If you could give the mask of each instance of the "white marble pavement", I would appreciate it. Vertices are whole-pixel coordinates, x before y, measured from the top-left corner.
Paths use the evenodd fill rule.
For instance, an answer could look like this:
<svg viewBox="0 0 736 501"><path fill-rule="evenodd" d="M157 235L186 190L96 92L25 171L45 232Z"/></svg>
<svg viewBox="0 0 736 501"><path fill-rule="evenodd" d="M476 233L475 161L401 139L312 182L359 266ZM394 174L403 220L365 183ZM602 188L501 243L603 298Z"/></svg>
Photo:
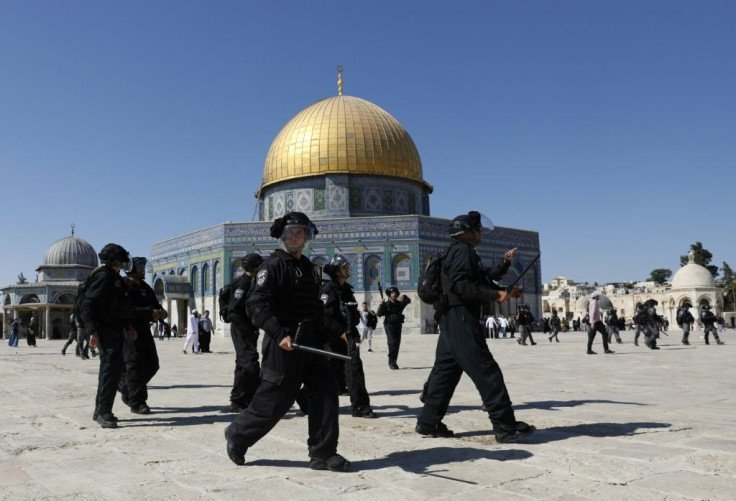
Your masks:
<svg viewBox="0 0 736 501"><path fill-rule="evenodd" d="M98 360L83 361L71 355L60 356L62 341L40 341L38 348L0 346L0 499L320 499L481 499L736 500L736 337L730 329L723 336L726 346L705 345L697 333L690 348L680 344L678 330L661 340L662 349L656 352L632 345L632 332L622 334L626 344L612 346L617 354L603 355L599 340L594 346L599 355L586 355L583 333L562 333L558 344L536 333L537 346L521 347L512 340L489 340L492 352L501 365L519 418L534 424L540 429L526 444L497 445L473 384L465 376L459 385L445 423L456 432L456 439L425 439L414 432L419 392L432 364L436 335L404 336L397 372L387 368L385 339L380 330L374 341L374 353L363 353L372 404L381 417L375 421L350 417L348 397L341 397L341 435L339 451L354 463L348 473L317 472L307 469L306 419L291 411L268 436L247 452L245 467L234 466L226 457L223 430L234 416L220 412L227 405L234 357L229 339L213 339L214 355L182 355L182 340L157 342L162 368L153 381L149 403L155 413L148 416L134 415L117 399L115 411L121 420L119 429L104 430L91 420Z"/></svg>

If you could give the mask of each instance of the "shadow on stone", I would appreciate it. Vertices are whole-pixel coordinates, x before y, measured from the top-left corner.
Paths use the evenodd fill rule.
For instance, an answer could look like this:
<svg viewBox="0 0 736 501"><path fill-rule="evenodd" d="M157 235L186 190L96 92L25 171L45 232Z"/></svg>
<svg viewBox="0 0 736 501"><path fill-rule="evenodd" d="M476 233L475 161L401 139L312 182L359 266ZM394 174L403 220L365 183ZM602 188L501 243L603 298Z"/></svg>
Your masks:
<svg viewBox="0 0 736 501"><path fill-rule="evenodd" d="M378 396L385 395L394 396L416 394L420 394L421 392L420 390L408 389L404 390L400 390L385 390L373 391L369 392L369 396Z"/></svg>
<svg viewBox="0 0 736 501"><path fill-rule="evenodd" d="M548 443L567 439L579 436L602 437L612 437L631 436L647 432L647 430L663 431L673 425L668 423L650 422L632 422L630 423L592 423L570 426L555 427L537 430L535 434L528 438L524 443L535 444Z"/></svg>
<svg viewBox="0 0 736 501"><path fill-rule="evenodd" d="M147 388L150 390L155 389L159 390L172 389L182 389L205 388L231 388L232 385L214 385L192 384L181 384L177 385L167 385L163 386L153 385L149 385Z"/></svg>
<svg viewBox="0 0 736 501"><path fill-rule="evenodd" d="M467 462L482 459L487 459L497 461L506 461L526 459L533 456L531 452L514 449L492 450L473 448L447 447L436 447L428 449L394 452L382 458L353 462L352 471L360 471L377 470L397 466L406 472L440 477L445 479L474 484L473 482L439 474L442 470L431 470L433 466Z"/></svg>
<svg viewBox="0 0 736 501"><path fill-rule="evenodd" d="M528 402L523 404L513 406L515 411L533 409L556 410L560 408L575 407L588 404L609 404L632 405L644 406L649 404L644 404L635 402L619 401L615 401L603 399L589 399L587 400L575 400L559 401L555 400L545 401Z"/></svg>

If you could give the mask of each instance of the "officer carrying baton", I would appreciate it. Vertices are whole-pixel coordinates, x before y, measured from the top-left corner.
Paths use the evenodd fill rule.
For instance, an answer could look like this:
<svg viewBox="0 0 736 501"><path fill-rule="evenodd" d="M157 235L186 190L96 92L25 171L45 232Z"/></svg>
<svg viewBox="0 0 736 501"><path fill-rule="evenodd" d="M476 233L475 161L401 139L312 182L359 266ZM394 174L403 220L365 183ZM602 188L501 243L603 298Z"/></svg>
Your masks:
<svg viewBox="0 0 736 501"><path fill-rule="evenodd" d="M303 332L303 323L299 322L296 333L295 333L293 342L291 344L296 350L322 355L328 357L341 359L346 361L350 361L351 357L349 356L320 349L309 346L302 345L298 343Z"/></svg>
<svg viewBox="0 0 736 501"><path fill-rule="evenodd" d="M540 258L541 254L540 252L523 270L516 278L513 282L506 287L506 292L510 292L514 287L523 277L531 268L537 261Z"/></svg>

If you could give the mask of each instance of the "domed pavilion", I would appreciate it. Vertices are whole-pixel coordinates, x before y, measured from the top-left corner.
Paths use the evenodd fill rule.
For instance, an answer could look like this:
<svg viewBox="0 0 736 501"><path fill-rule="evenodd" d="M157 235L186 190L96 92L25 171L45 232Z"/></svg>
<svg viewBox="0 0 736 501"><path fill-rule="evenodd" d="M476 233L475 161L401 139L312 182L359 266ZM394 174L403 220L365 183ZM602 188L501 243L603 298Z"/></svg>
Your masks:
<svg viewBox="0 0 736 501"><path fill-rule="evenodd" d="M319 233L308 254L317 267L324 266L336 252L344 255L351 264L351 281L358 302L367 301L374 310L381 301L379 287L396 286L413 300L405 312L404 333L434 332L433 308L417 299L416 291L420 270L432 256L446 247L450 240L447 230L449 220L430 216L429 196L434 188L425 180L419 151L407 130L389 113L375 104L358 97L342 95L342 72L338 80L338 95L318 101L298 113L285 124L267 150L260 187L254 186L258 207L257 221L236 223L228 222L175 237L152 245L153 287L170 314L170 321L183 331L190 309L209 310L217 333L226 336L228 326L218 320L217 297L219 289L243 273L242 258L251 253L270 254L276 247L276 241L268 235L272 220L292 211L304 212L316 223ZM497 227L477 250L490 264L502 260L505 250L518 246L517 257L522 265L532 260L540 250L537 232ZM539 261L524 279L526 293L522 300L531 303L538 315L541 305L541 275ZM468 201L468 210L490 211L486 201ZM485 312L507 313L516 306L505 304L503 310L490 303Z"/></svg>
<svg viewBox="0 0 736 501"><path fill-rule="evenodd" d="M54 242L45 253L43 263L37 269L37 278L35 282L10 285L0 289L3 294L3 314L4 336L7 337L10 324L14 318L19 318L24 331L31 317L36 317L36 322L39 327L39 337L53 339L65 338L69 329L69 317L75 301L78 287L98 265L98 258L95 249L86 241L74 235L74 225L70 235Z"/></svg>

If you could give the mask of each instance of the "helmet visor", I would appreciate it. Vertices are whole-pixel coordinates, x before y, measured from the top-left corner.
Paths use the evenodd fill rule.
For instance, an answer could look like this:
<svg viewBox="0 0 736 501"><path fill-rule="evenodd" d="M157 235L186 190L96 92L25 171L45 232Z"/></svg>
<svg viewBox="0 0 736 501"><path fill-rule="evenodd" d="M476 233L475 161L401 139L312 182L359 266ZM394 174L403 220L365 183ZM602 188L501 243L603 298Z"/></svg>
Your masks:
<svg viewBox="0 0 736 501"><path fill-rule="evenodd" d="M282 249L291 253L297 252L302 253L308 249L314 237L314 231L312 227L303 225L287 225L279 238L279 243Z"/></svg>
<svg viewBox="0 0 736 501"><path fill-rule="evenodd" d="M125 272L125 273L129 273L133 271L133 261L129 253L120 261L121 263L121 270Z"/></svg>

